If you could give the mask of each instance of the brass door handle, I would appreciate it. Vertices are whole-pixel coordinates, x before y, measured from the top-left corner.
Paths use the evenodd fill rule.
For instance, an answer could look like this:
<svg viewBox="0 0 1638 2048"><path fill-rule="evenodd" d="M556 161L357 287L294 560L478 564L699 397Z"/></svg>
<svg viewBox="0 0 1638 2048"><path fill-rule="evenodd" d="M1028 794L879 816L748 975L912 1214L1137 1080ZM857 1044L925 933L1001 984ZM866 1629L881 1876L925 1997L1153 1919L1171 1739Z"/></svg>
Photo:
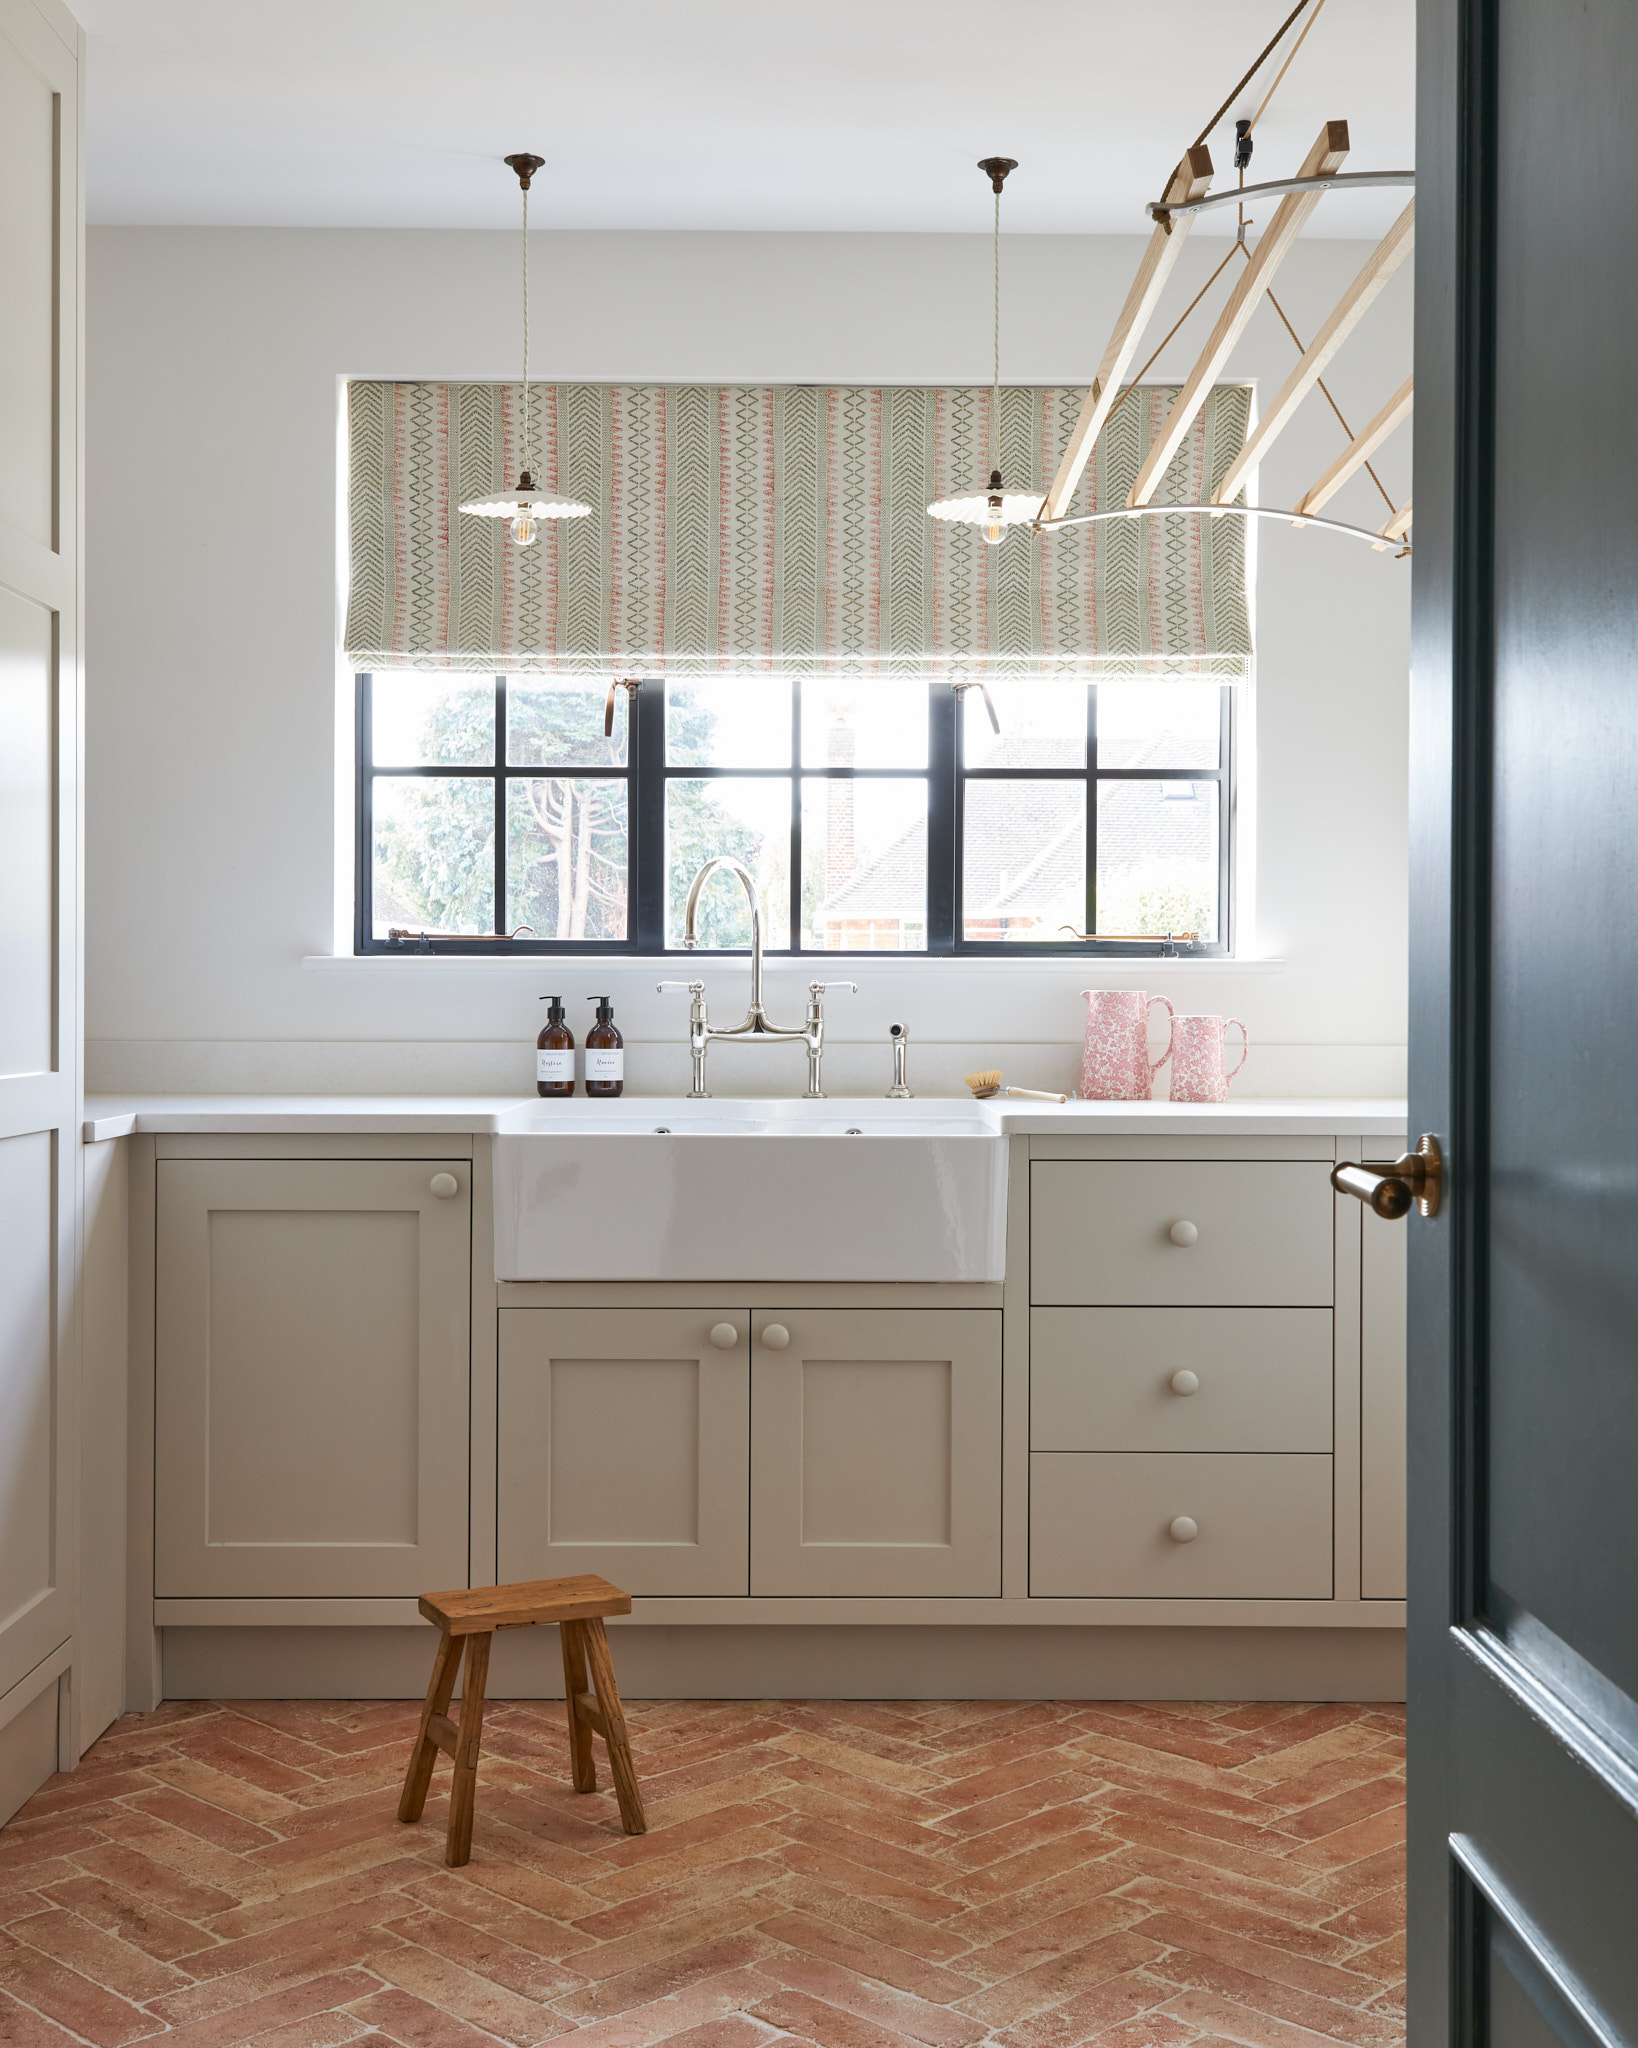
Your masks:
<svg viewBox="0 0 1638 2048"><path fill-rule="evenodd" d="M1420 1136L1416 1149L1393 1161L1342 1162L1332 1169L1331 1184L1338 1192L1350 1195L1369 1205L1376 1214L1390 1221L1405 1217L1414 1203L1421 1215L1431 1217L1438 1213L1442 1189L1442 1157L1437 1140L1430 1134Z"/></svg>

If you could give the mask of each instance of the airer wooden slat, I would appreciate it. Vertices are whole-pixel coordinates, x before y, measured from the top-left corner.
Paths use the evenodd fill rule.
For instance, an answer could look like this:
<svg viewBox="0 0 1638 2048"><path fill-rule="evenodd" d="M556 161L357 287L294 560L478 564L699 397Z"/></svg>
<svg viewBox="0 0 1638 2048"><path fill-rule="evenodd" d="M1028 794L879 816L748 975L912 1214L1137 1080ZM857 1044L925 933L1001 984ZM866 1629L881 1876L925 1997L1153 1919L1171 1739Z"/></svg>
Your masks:
<svg viewBox="0 0 1638 2048"><path fill-rule="evenodd" d="M1068 506L1160 296L1172 272L1192 224L1193 215L1172 216L1156 224L1089 389L1042 508L1042 518L1058 518ZM1214 173L1208 148L1198 143L1187 152L1165 189L1164 199L1173 205L1203 196Z"/></svg>
<svg viewBox="0 0 1638 2048"><path fill-rule="evenodd" d="M1293 509L1296 516L1317 512L1368 459L1375 450L1411 412L1414 398L1414 377L1407 377L1403 384L1328 468Z"/></svg>
<svg viewBox="0 0 1638 2048"><path fill-rule="evenodd" d="M1324 195L1319 190L1287 194L1261 236L1188 379L1144 461L1126 502L1133 508L1147 505L1249 320L1269 288L1279 266ZM1348 128L1345 121L1327 121L1299 170L1299 177L1327 176L1337 171L1349 152Z"/></svg>
<svg viewBox="0 0 1638 2048"><path fill-rule="evenodd" d="M1212 496L1213 504L1227 504L1295 413L1303 398L1310 392L1363 315L1414 248L1414 199L1403 211L1338 302L1259 421Z"/></svg>

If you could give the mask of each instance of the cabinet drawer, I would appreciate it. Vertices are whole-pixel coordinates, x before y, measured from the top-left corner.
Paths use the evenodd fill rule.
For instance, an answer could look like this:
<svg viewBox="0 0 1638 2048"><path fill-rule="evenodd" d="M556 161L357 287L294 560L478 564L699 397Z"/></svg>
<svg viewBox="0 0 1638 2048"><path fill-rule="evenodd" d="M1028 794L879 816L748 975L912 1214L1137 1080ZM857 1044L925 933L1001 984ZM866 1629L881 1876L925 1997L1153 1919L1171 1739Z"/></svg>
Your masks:
<svg viewBox="0 0 1638 2048"><path fill-rule="evenodd" d="M1039 1451L1326 1452L1332 1448L1332 1313L1325 1309L1129 1309L1037 1308L1031 1313L1030 1386L1031 1447ZM1180 1392L1171 1382L1179 1372L1193 1373L1199 1384L1194 1392Z"/></svg>
<svg viewBox="0 0 1638 2048"><path fill-rule="evenodd" d="M1035 1453L1031 1459L1031 1594L1038 1597L1332 1598L1332 1461L1328 1456L1146 1453ZM1199 1526L1195 1540L1178 1543L1169 1532L1174 1519L1185 1515Z"/></svg>
<svg viewBox="0 0 1638 2048"><path fill-rule="evenodd" d="M1329 1306L1333 1298L1333 1202L1327 1165L1321 1162L1037 1162L1031 1165L1031 1299L1042 1304L1202 1306ZM1174 1224L1192 1223L1195 1241L1181 1246L1170 1235Z"/></svg>

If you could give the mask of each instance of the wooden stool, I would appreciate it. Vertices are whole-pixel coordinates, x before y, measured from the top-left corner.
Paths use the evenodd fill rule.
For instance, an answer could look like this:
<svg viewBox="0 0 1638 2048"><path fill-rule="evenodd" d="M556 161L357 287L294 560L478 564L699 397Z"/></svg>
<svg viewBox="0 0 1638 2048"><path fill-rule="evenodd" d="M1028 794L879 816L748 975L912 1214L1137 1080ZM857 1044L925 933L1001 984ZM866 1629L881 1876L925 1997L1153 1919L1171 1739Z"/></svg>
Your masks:
<svg viewBox="0 0 1638 2048"><path fill-rule="evenodd" d="M492 1634L496 1629L555 1623L560 1629L574 1790L585 1793L597 1789L591 1734L601 1734L607 1749L623 1827L628 1834L646 1833L646 1823L602 1616L630 1613L630 1597L598 1576L586 1575L435 1594L419 1600L420 1612L442 1632L398 1811L402 1823L421 1819L439 1748L449 1754L454 1765L445 1862L455 1868L470 1860L476 1778ZM447 1715L465 1642L465 1669L459 1727ZM596 1697L588 1690L588 1666Z"/></svg>

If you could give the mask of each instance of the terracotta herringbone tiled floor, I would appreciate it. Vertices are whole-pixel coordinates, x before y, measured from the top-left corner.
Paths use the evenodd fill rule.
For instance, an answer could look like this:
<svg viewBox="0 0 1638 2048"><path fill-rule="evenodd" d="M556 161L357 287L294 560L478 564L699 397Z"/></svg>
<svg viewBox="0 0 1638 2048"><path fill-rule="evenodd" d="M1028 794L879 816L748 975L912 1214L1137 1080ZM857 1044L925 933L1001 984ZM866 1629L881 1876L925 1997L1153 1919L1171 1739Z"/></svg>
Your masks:
<svg viewBox="0 0 1638 2048"><path fill-rule="evenodd" d="M53 1779L0 1835L0 2041L20 2048L115 2047L164 2035L167 2048L521 2047L566 2037L578 2048L747 2048L765 2042L1027 2048L1182 2048L1228 2041L1256 2048L1389 2048L1402 2034L1402 1714L1392 1707L917 1703L633 1703L629 1716L652 1832L626 1839L608 1794L569 1792L560 1706L501 1702L489 1711L472 1863L452 1872L441 1861L447 1765L419 1828L395 1823L396 1794L417 1712L411 1703L174 1703L115 1725L73 1774Z"/></svg>

